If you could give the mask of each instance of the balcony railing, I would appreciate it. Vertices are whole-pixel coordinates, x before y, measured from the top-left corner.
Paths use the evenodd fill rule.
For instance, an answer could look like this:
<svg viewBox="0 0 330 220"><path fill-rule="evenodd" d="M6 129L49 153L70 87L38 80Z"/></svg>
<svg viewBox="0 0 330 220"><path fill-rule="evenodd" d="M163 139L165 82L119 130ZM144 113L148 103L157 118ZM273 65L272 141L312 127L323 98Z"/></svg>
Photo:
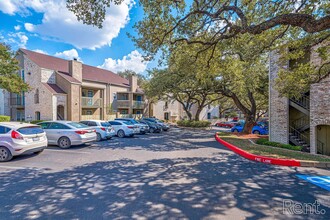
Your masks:
<svg viewBox="0 0 330 220"><path fill-rule="evenodd" d="M10 105L15 106L24 106L24 97L15 97L13 98L9 98L10 104Z"/></svg>
<svg viewBox="0 0 330 220"><path fill-rule="evenodd" d="M100 120L101 118L101 116L99 115L81 115L81 120Z"/></svg>
<svg viewBox="0 0 330 220"><path fill-rule="evenodd" d="M96 98L86 97L82 97L82 104L81 102L82 107L94 108L98 108L102 107L102 98Z"/></svg>
<svg viewBox="0 0 330 220"><path fill-rule="evenodd" d="M144 109L145 107L145 102L143 101L133 101L133 108L136 109Z"/></svg>
<svg viewBox="0 0 330 220"><path fill-rule="evenodd" d="M117 100L117 108L129 108L130 106L129 100Z"/></svg>

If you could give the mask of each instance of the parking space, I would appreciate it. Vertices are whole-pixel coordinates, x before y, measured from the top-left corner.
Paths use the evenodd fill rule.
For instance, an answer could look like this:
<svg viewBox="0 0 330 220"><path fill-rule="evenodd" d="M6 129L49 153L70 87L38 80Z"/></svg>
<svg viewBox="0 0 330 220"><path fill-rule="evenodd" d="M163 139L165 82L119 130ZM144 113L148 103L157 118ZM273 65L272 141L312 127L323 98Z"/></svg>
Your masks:
<svg viewBox="0 0 330 220"><path fill-rule="evenodd" d="M9 162L0 164L0 176L2 183L0 187L1 195L4 199L0 201L0 211L2 219L127 219L179 219L226 219L234 217L238 219L280 219L287 218L283 212L283 200L289 200L303 204L312 204L317 200L326 213L330 213L330 192L299 178L295 175L330 176L329 170L298 168L292 168L273 166L249 161L240 157L218 144L214 139L214 130L187 130L172 127L170 131L157 134L138 135L132 138L118 138L70 148L65 150L50 146L41 155L27 155L18 157ZM303 217L314 219L328 219L326 215L307 214Z"/></svg>

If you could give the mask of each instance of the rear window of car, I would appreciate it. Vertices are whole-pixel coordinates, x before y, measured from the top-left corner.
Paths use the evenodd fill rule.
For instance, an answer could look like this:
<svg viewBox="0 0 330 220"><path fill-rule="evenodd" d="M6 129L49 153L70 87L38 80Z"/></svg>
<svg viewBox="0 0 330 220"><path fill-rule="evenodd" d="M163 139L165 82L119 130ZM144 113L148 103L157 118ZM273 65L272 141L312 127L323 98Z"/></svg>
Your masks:
<svg viewBox="0 0 330 220"><path fill-rule="evenodd" d="M136 124L140 123L136 121L137 120L132 119L131 122L135 124Z"/></svg>
<svg viewBox="0 0 330 220"><path fill-rule="evenodd" d="M39 134L44 132L42 128L41 130L41 127L37 126L30 126L32 127L27 127L19 128L17 131L22 134L25 135Z"/></svg>
<svg viewBox="0 0 330 220"><path fill-rule="evenodd" d="M72 122L67 124L76 128L88 128L88 126L84 124L80 123Z"/></svg>
<svg viewBox="0 0 330 220"><path fill-rule="evenodd" d="M129 121L123 121L124 124L129 125L133 125L133 123Z"/></svg>
<svg viewBox="0 0 330 220"><path fill-rule="evenodd" d="M107 122L101 122L101 126L106 127L111 127L111 124Z"/></svg>

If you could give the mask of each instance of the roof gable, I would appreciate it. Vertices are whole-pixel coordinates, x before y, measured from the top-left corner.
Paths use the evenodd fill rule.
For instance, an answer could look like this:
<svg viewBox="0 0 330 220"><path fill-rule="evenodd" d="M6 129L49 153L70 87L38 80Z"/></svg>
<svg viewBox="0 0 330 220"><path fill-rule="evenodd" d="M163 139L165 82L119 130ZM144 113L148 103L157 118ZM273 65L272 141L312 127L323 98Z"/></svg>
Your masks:
<svg viewBox="0 0 330 220"><path fill-rule="evenodd" d="M82 64L82 80L88 80L96 82L119 85L128 87L130 82L126 79L108 70L103 69L96 67L84 64ZM28 58L42 68L53 70L64 73L64 74L69 72L69 61L67 60L48 55L32 51L26 49L20 48L19 50L25 54Z"/></svg>

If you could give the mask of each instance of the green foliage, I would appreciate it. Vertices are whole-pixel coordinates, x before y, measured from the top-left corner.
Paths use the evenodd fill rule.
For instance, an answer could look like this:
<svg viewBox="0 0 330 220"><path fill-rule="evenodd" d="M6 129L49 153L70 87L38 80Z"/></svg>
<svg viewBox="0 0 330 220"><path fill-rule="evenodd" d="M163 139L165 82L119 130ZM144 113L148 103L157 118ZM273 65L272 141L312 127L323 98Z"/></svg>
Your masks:
<svg viewBox="0 0 330 220"><path fill-rule="evenodd" d="M102 23L105 19L106 11L111 5L112 2L116 5L122 4L123 0L100 0L96 1L76 0L67 0L67 8L76 15L78 20L83 22L85 24L96 26L100 28L102 28Z"/></svg>
<svg viewBox="0 0 330 220"><path fill-rule="evenodd" d="M45 120L34 120L29 123L34 124L36 124L40 122L43 122Z"/></svg>
<svg viewBox="0 0 330 220"><path fill-rule="evenodd" d="M301 151L302 149L302 147L300 146L295 146L288 144L283 144L275 142L267 141L269 140L261 138L256 141L257 144L271 146L275 147L288 149L290 150Z"/></svg>
<svg viewBox="0 0 330 220"><path fill-rule="evenodd" d="M0 115L0 122L9 122L10 120L10 116L8 116Z"/></svg>
<svg viewBox="0 0 330 220"><path fill-rule="evenodd" d="M189 127L202 128L209 127L211 124L211 122L207 121L199 121L183 120L179 120L181 121L177 121L177 125L184 127Z"/></svg>
<svg viewBox="0 0 330 220"><path fill-rule="evenodd" d="M10 47L4 44L0 43L0 88L5 89L10 92L17 93L19 93L23 91L28 91L29 87L21 78L17 73L19 69L18 61L14 58L13 59L14 54L10 51Z"/></svg>

